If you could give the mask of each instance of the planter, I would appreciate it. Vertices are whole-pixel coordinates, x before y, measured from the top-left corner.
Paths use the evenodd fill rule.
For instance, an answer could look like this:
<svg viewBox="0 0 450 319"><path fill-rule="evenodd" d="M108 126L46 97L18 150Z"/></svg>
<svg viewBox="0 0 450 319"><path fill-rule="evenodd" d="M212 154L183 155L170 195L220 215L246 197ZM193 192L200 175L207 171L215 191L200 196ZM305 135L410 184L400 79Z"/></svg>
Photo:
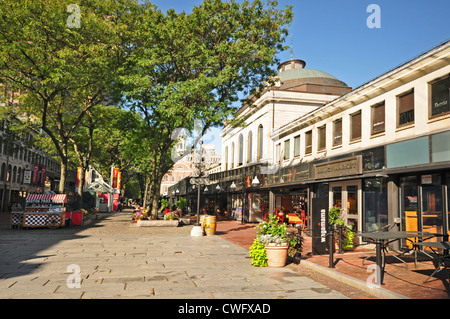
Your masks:
<svg viewBox="0 0 450 319"><path fill-rule="evenodd" d="M204 228L206 235L209 236L214 235L216 230L216 216L213 216L207 215L205 219Z"/></svg>
<svg viewBox="0 0 450 319"><path fill-rule="evenodd" d="M138 220L137 222L137 226L140 227L178 227L179 223L178 220Z"/></svg>
<svg viewBox="0 0 450 319"><path fill-rule="evenodd" d="M265 245L267 257L267 261L268 267L283 267L286 265L289 245L286 243L281 244L277 244L271 243L272 244L267 244Z"/></svg>

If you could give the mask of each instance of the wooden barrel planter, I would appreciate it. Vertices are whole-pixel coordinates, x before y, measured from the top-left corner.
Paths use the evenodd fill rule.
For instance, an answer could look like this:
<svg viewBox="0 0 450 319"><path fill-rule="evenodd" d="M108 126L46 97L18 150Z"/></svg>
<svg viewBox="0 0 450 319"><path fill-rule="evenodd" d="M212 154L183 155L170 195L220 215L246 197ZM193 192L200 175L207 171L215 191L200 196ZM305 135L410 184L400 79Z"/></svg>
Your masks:
<svg viewBox="0 0 450 319"><path fill-rule="evenodd" d="M206 235L209 236L211 235L215 235L216 227L216 216L207 215L205 219L205 223L204 227Z"/></svg>

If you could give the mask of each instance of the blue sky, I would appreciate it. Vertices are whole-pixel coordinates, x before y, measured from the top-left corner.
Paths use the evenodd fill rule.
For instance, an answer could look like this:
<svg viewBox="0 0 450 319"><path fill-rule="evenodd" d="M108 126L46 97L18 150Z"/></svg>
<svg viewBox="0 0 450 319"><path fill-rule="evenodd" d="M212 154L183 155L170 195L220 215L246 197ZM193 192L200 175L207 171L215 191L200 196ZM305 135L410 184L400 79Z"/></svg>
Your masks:
<svg viewBox="0 0 450 319"><path fill-rule="evenodd" d="M295 0L279 0L279 8L283 8L287 5L294 5L294 20L291 25L288 46L292 40L293 58L301 59L306 61L306 68L316 69L328 72L346 83L354 89L378 76L450 39L450 25L449 20L450 0L340 0L317 0L313 1ZM202 0L152 0L163 11L173 8L177 11L190 11L192 7L201 4ZM372 15L373 11L367 12L367 7L371 4L379 5L380 12L380 28L369 28L367 24L368 17ZM218 151L220 151L220 137L216 129L209 141L214 142ZM278 55L281 62L291 59L291 53L287 51Z"/></svg>

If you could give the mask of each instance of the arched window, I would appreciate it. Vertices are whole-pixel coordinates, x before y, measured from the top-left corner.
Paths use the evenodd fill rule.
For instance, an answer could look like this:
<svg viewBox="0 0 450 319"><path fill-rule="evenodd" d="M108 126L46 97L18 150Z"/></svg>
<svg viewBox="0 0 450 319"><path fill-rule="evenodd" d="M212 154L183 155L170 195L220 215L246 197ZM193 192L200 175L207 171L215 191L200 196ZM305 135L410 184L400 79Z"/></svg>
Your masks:
<svg viewBox="0 0 450 319"><path fill-rule="evenodd" d="M225 171L229 170L228 169L228 145L225 149L225 155L224 157L225 161L224 165L225 163Z"/></svg>
<svg viewBox="0 0 450 319"><path fill-rule="evenodd" d="M263 127L261 123L258 127L258 143L257 148L258 146L257 153L257 160L261 160L263 157Z"/></svg>
<svg viewBox="0 0 450 319"><path fill-rule="evenodd" d="M235 162L234 155L234 143L233 141L231 148L231 159L230 161L231 165L231 169L235 168L234 167L234 160Z"/></svg>
<svg viewBox="0 0 450 319"><path fill-rule="evenodd" d="M247 144L248 144L247 151L248 151L247 158L247 163L251 163L252 161L252 132L250 131L248 135L248 139Z"/></svg>
<svg viewBox="0 0 450 319"><path fill-rule="evenodd" d="M5 179L6 169L6 165L4 162L1 167L0 176L0 180L4 181Z"/></svg>
<svg viewBox="0 0 450 319"><path fill-rule="evenodd" d="M20 167L18 168L17 179L17 183L22 183L22 168Z"/></svg>
<svg viewBox="0 0 450 319"><path fill-rule="evenodd" d="M16 183L17 173L17 168L18 167L14 166L12 174L12 182L15 183Z"/></svg>
<svg viewBox="0 0 450 319"><path fill-rule="evenodd" d="M6 181L8 182L12 181L11 180L12 166L10 165L8 165L6 176Z"/></svg>
<svg viewBox="0 0 450 319"><path fill-rule="evenodd" d="M239 136L239 156L238 160L239 166L242 166L243 164L243 145L244 139L243 141L243 136L241 133Z"/></svg>

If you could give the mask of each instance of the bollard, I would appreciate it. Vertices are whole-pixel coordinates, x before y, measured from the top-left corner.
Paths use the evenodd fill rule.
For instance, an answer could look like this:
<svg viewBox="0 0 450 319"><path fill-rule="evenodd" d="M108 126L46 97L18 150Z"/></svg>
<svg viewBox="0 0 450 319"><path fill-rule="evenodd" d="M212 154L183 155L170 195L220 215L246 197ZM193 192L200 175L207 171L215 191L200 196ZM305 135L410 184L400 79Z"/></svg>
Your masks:
<svg viewBox="0 0 450 319"><path fill-rule="evenodd" d="M331 226L330 224L328 233L329 239L329 268L334 268L334 229L332 224Z"/></svg>

